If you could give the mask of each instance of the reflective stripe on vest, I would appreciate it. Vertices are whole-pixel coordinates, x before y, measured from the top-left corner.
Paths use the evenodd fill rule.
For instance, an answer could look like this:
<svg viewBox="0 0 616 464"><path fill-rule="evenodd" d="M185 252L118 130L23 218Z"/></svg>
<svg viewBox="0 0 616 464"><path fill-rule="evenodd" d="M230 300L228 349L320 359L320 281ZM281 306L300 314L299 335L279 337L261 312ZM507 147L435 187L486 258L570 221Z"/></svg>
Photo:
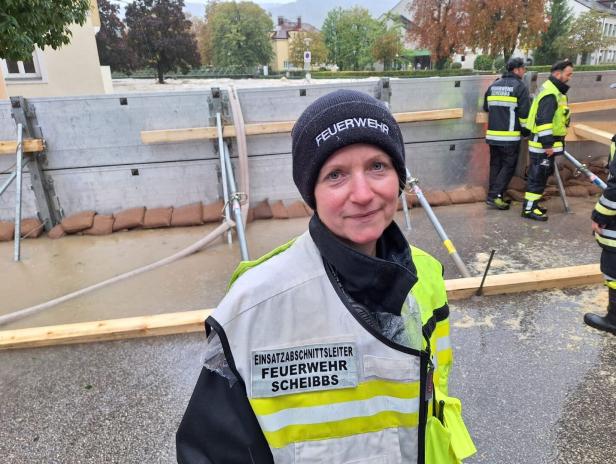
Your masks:
<svg viewBox="0 0 616 464"><path fill-rule="evenodd" d="M553 135L561 137L567 135L567 127L569 124L569 110L567 97L561 93L555 85L548 80L543 83L541 92L533 99L529 113L526 126L534 134L538 134L539 132L551 129ZM537 113L540 101L548 95L554 95L558 106L551 123L553 127L545 127L549 125L536 126L536 121Z"/></svg>
<svg viewBox="0 0 616 464"><path fill-rule="evenodd" d="M534 153L543 154L547 151L543 147L541 143L533 140L529 140L528 144L529 148L529 152ZM552 147L553 153L558 153L563 152L564 149L563 142L559 141L555 141Z"/></svg>
<svg viewBox="0 0 616 464"><path fill-rule="evenodd" d="M415 428L419 422L419 382L405 383L376 380L359 383L357 388L285 395L277 398L251 398L250 402L268 442L273 448L282 448L293 443L356 435L383 429L398 427Z"/></svg>
<svg viewBox="0 0 616 464"><path fill-rule="evenodd" d="M486 139L490 140L501 141L519 141L521 138L521 131L504 131L486 130Z"/></svg>

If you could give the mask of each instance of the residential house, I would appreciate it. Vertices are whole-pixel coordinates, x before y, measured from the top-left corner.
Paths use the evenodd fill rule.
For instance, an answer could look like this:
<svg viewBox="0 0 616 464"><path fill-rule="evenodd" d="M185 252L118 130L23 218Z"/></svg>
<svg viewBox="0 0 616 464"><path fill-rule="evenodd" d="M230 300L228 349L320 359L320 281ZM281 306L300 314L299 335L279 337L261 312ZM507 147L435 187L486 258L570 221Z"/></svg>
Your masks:
<svg viewBox="0 0 616 464"><path fill-rule="evenodd" d="M272 47L274 51L274 55L272 63L272 71L283 71L297 69L290 61L290 52L289 47L294 36L301 32L318 32L317 28L309 24L302 21L301 16L294 22L287 20L280 15L277 19L276 29L271 34Z"/></svg>
<svg viewBox="0 0 616 464"><path fill-rule="evenodd" d="M70 43L56 50L46 46L44 50L36 49L31 60L23 61L0 60L0 98L2 98L3 79L7 96L41 97L76 95L86 95L112 93L111 74L108 66L100 66L95 36L100 27L100 21L96 0L91 0L91 8L86 21L83 26L71 25L72 38Z"/></svg>
<svg viewBox="0 0 616 464"><path fill-rule="evenodd" d="M616 0L599 0L595 1L583 0L569 0L568 3L575 17L592 10L604 14L602 21L603 36L614 39L615 44L601 49L596 50L586 57L586 62L582 63L582 56L577 56L577 64L595 64L616 63Z"/></svg>

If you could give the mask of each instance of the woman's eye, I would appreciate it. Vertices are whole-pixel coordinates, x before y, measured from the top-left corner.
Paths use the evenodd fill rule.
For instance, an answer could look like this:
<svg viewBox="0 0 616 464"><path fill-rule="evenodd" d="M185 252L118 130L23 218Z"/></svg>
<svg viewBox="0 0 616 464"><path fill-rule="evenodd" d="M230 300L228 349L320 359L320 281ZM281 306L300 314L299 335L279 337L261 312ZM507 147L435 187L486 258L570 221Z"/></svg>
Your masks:
<svg viewBox="0 0 616 464"><path fill-rule="evenodd" d="M373 163L373 169L377 170L381 170L384 169L385 165L383 164L385 163L379 162L378 161Z"/></svg>
<svg viewBox="0 0 616 464"><path fill-rule="evenodd" d="M340 171L333 171L327 175L327 179L332 180L338 180L341 176L341 175Z"/></svg>

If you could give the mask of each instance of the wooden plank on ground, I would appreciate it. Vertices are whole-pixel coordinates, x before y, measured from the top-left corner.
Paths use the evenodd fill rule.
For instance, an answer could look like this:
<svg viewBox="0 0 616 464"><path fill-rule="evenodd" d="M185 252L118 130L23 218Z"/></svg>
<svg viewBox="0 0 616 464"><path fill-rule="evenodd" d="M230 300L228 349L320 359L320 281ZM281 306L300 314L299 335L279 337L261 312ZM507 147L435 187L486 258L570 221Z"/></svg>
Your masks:
<svg viewBox="0 0 616 464"><path fill-rule="evenodd" d="M573 131L577 137L583 140L589 140L597 142L609 146L611 143L611 139L614 134L610 132L597 128L587 124L573 124Z"/></svg>
<svg viewBox="0 0 616 464"><path fill-rule="evenodd" d="M218 136L216 127L196 127L198 128L176 129L145 131L141 131L141 141L145 144L174 143L192 141L214 139ZM394 114L396 120L400 123L454 119L458 119L463 117L463 108L452 108L450 109L398 113ZM258 135L265 135L291 132L293 126L296 121L282 121L278 122L251 123L245 125L245 131L247 136ZM226 124L223 128L223 137L236 137L235 126Z"/></svg>
<svg viewBox="0 0 616 464"><path fill-rule="evenodd" d="M484 284L483 295L493 295L561 288L601 283L604 279L598 264L577 266L530 271L515 273L488 276ZM481 276L461 279L447 280L446 285L449 300L456 300L468 298L475 294L481 282Z"/></svg>
<svg viewBox="0 0 616 464"><path fill-rule="evenodd" d="M186 333L204 331L204 322L212 310L198 310L183 312L108 320L32 328L0 331L0 349L28 348L33 347L114 340Z"/></svg>
<svg viewBox="0 0 616 464"><path fill-rule="evenodd" d="M197 332L204 331L203 322L213 310L198 310L184 312L129 318L4 331L0 331L0 350L112 340ZM483 289L483 295L494 295L598 284L604 280L598 264L587 265L487 276ZM481 282L481 277L447 280L446 285L449 301L469 298L475 294Z"/></svg>
<svg viewBox="0 0 616 464"><path fill-rule="evenodd" d="M23 141L23 152L38 152L43 151L44 147L44 141L41 139L27 139ZM10 140L8 141L0 141L0 155L16 155L17 143L18 142Z"/></svg>

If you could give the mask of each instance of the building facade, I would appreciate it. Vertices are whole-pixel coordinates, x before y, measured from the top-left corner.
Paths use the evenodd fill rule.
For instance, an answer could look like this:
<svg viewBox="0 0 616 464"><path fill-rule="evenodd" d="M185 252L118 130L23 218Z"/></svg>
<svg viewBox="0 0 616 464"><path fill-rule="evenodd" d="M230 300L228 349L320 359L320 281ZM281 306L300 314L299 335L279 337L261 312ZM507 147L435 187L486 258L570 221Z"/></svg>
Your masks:
<svg viewBox="0 0 616 464"><path fill-rule="evenodd" d="M277 19L276 27L271 35L271 39L274 55L272 62L272 70L277 72L297 69L290 60L290 43L296 35L302 32L318 32L317 28L307 23L302 22L301 17L298 17L296 22L289 21L280 15Z"/></svg>

